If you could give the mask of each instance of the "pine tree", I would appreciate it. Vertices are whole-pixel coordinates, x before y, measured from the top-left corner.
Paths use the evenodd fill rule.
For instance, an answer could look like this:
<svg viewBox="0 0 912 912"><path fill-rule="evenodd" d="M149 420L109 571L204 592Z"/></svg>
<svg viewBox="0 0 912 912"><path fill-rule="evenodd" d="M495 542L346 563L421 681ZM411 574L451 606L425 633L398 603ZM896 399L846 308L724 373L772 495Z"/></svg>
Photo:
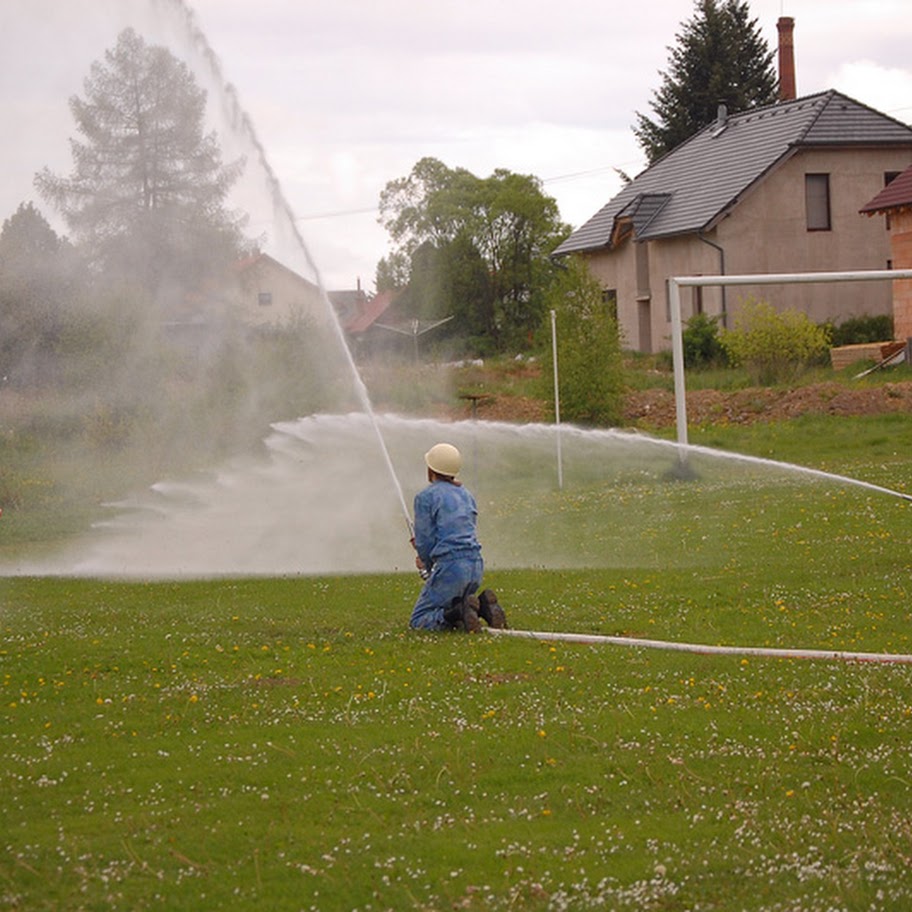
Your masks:
<svg viewBox="0 0 912 912"><path fill-rule="evenodd" d="M717 118L718 106L723 103L731 114L776 101L777 86L772 52L760 33L756 19L750 20L747 0L697 0L695 14L677 36L677 45L670 49L670 64L650 105L657 118L653 120L638 112L634 133L651 164Z"/></svg>
<svg viewBox="0 0 912 912"><path fill-rule="evenodd" d="M215 134L203 131L206 94L196 83L190 69L163 47L148 46L133 29L122 31L115 48L106 52L104 62L94 63L84 84L85 98L71 97L70 108L82 140L71 140L74 169L68 177L54 175L45 167L35 178L37 190L61 212L75 242L83 248L98 269L126 275L150 289L196 287L208 272L217 272L234 254L240 241L240 220L223 207L227 192L239 176L243 162L223 166Z"/></svg>

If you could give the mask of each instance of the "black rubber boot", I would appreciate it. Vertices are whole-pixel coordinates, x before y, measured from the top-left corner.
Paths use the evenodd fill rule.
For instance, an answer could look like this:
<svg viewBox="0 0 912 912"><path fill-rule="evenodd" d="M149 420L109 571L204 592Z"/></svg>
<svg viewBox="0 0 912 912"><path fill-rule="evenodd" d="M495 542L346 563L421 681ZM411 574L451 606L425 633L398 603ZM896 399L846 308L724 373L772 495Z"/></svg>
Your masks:
<svg viewBox="0 0 912 912"><path fill-rule="evenodd" d="M444 620L453 630L466 630L463 618L464 613L463 606L463 600L460 598L455 598L449 607L444 610Z"/></svg>
<svg viewBox="0 0 912 912"><path fill-rule="evenodd" d="M481 631L481 624L479 618L479 599L473 595L468 595L462 601L462 613L463 627L467 633L476 633Z"/></svg>
<svg viewBox="0 0 912 912"><path fill-rule="evenodd" d="M492 590L487 589L482 592L478 598L479 608L478 614L490 627L498 629L503 629L507 627L505 612L499 603L496 595Z"/></svg>

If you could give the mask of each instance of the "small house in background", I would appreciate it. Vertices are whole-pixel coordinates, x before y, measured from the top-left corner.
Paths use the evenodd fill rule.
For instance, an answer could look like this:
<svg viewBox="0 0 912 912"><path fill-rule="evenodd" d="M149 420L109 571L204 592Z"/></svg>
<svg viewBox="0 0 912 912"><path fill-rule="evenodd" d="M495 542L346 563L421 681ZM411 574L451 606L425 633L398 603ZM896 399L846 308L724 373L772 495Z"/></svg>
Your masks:
<svg viewBox="0 0 912 912"><path fill-rule="evenodd" d="M235 261L228 272L218 280L212 280L203 289L184 296L179 310L174 310L162 327L170 339L185 350L201 356L208 351L217 351L228 327L242 328L252 332L295 327L301 321L325 323L333 318L321 288L265 253L257 251Z"/></svg>
<svg viewBox="0 0 912 912"><path fill-rule="evenodd" d="M579 255L602 286L605 302L614 309L627 347L647 353L669 347L671 331L668 280L674 276L812 272L885 269L891 254L888 234L882 224L858 218L858 209L912 162L912 127L832 90L796 99L792 44L793 19L780 19L780 102L731 115L721 105L716 120L645 169L555 250L554 256ZM728 326L740 302L751 297L768 299L776 308L800 310L816 322L842 323L846 318L888 314L892 305L888 283L843 283L726 288L694 287L681 300L684 320L702 312Z"/></svg>
<svg viewBox="0 0 912 912"><path fill-rule="evenodd" d="M362 337L376 326L376 321L386 314L395 298L395 291L385 291L377 294L370 298L365 298L362 306L348 319L342 321L342 327L352 338L356 340Z"/></svg>
<svg viewBox="0 0 912 912"><path fill-rule="evenodd" d="M359 278L355 289L348 289L329 291L328 296L343 329L348 330L348 326L358 320L365 310L370 299L369 295L362 289Z"/></svg>
<svg viewBox="0 0 912 912"><path fill-rule="evenodd" d="M912 165L893 180L859 210L868 216L883 215L890 235L891 255L890 268L907 270L912 268ZM895 339L906 341L908 347L912 341L912 280L902 279L893 282L892 303Z"/></svg>
<svg viewBox="0 0 912 912"><path fill-rule="evenodd" d="M257 252L237 262L235 269L235 282L230 295L234 316L249 326L288 325L304 317L328 318L330 314L326 299L351 344L363 349L375 329L376 321L386 313L396 296L395 292L386 292L371 296L363 290L359 280L355 289L328 291L325 296L318 286L266 254Z"/></svg>
<svg viewBox="0 0 912 912"><path fill-rule="evenodd" d="M846 271L885 269L890 258L890 239L883 225L857 218L859 208L912 161L912 128L834 91L730 115L720 110L718 120L653 164L556 249L555 255L581 254L616 312L627 346L648 353L670 345L670 312L667 282L673 276ZM843 283L744 287L737 290L716 287L694 288L682 299L683 319L702 312L729 326L740 302L751 297L768 299L776 308L804 311L813 321L839 323L848 318L890 313L891 301L888 283Z"/></svg>
<svg viewBox="0 0 912 912"><path fill-rule="evenodd" d="M265 253L257 252L237 262L235 269L236 286L232 294L235 315L247 325L281 325L290 324L308 315L322 315L326 309L319 286L311 282Z"/></svg>
<svg viewBox="0 0 912 912"><path fill-rule="evenodd" d="M359 283L356 291L332 291L329 295L353 352L357 355L375 354L381 349L388 347L384 344L387 334L378 321L387 316L399 293L389 290L370 296L362 291Z"/></svg>

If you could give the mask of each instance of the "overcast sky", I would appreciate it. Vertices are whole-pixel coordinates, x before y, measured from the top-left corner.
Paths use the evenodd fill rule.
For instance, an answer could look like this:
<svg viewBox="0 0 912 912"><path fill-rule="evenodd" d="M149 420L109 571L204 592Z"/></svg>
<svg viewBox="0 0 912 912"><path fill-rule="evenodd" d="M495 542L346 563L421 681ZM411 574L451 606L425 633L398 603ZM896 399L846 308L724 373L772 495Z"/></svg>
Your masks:
<svg viewBox="0 0 912 912"><path fill-rule="evenodd" d="M498 167L539 177L558 203L563 219L577 228L620 189L618 170L634 175L646 165L631 131L637 111L652 116L649 104L682 24L694 16L694 2L657 0L639 3L596 0L305 0L198 0L188 4L255 130L326 288L372 287L376 262L388 252L388 237L377 221L378 197L386 182L407 175L418 159L429 155L485 178ZM51 217L32 189L32 177L44 164L65 175L71 170L68 139L76 135L66 100L82 91L82 80L125 25L133 24L149 43L165 43L187 60L188 49L176 39L175 16L184 12L182 0L0 0L0 112L7 131L0 145L0 220L7 218L22 201L32 200ZM912 121L912 17L906 0L752 0L750 8L772 50L777 46L776 21L781 15L794 16L798 95L835 88L906 123ZM271 235L271 207L266 193L259 200L245 199L253 233Z"/></svg>

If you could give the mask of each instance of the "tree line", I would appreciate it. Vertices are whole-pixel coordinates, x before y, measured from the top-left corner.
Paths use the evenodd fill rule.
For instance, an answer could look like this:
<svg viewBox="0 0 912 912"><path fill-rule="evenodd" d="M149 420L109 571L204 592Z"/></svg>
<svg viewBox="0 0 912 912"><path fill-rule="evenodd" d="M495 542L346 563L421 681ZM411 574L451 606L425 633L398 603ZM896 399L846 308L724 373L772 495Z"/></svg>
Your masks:
<svg viewBox="0 0 912 912"><path fill-rule="evenodd" d="M215 133L203 133L205 97L189 68L164 48L147 45L133 29L126 29L101 61L94 62L83 84L84 94L68 101L79 138L71 140L72 172L61 176L44 167L34 177L35 190L61 217L70 237L59 237L33 202L25 202L4 222L0 234L0 356L7 381L22 385L62 379L73 382L66 369L79 360L82 369L95 360L110 364L118 351L130 350L129 339L141 336L137 329L178 319L187 311L189 294L223 278L244 246L241 217L225 208L226 195L241 172L242 161L223 165Z"/></svg>
<svg viewBox="0 0 912 912"><path fill-rule="evenodd" d="M203 290L218 288L239 256L255 245L245 237L246 217L228 207L229 192L244 169L244 161L223 162L216 135L203 129L206 98L189 67L164 48L148 45L133 29L126 29L102 60L92 63L81 94L68 103L79 138L71 140L72 171L64 176L41 168L34 179L37 192L61 217L70 237L60 237L32 202L23 203L0 229L0 381L27 386L51 382L75 387L119 369L123 375L174 374L173 363L153 365L153 356L138 341L187 316ZM543 349L550 310L560 314L566 336L592 356L582 388L602 388L594 380L604 359L617 359L622 346L612 308L582 267L552 259L551 253L570 231L538 178L499 168L485 178L425 157L405 176L387 183L380 197L381 221L391 237L391 251L377 266L376 289L397 291L400 315L418 322L441 323L441 336L469 355ZM743 0L696 0L694 18L685 24L652 106L656 120L638 114L634 132L651 161L712 120L720 100L735 111L772 100L775 86L770 57ZM604 422L607 410L582 394L575 418ZM232 389L231 370L219 361L219 386ZM614 379L597 395L603 398L618 385Z"/></svg>
<svg viewBox="0 0 912 912"><path fill-rule="evenodd" d="M140 451L161 470L206 462L260 441L272 420L296 417L314 410L351 407L331 365L314 354L326 343L323 321L302 320L280 326L250 327L239 315L241 292L236 265L257 246L244 235L246 216L229 208L229 193L245 167L243 160L224 163L216 133L204 130L206 97L189 67L164 48L148 44L129 27L90 69L79 94L68 100L77 136L71 140L72 169L63 175L41 167L33 182L38 195L59 216L68 236L58 233L33 201L23 202L0 226L0 388L25 397L44 418L26 425L38 444L58 451L63 442L69 451Z"/></svg>

